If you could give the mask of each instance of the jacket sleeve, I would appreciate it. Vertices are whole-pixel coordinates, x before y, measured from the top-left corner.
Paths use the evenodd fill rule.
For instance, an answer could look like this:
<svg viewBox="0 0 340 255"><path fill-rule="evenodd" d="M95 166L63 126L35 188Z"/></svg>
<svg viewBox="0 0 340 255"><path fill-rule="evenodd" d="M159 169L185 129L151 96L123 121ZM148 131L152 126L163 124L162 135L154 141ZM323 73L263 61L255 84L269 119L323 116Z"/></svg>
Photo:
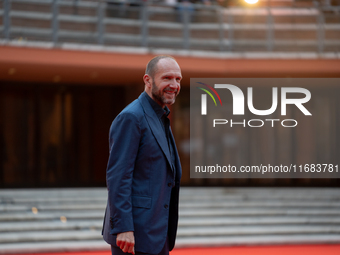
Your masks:
<svg viewBox="0 0 340 255"><path fill-rule="evenodd" d="M134 231L134 226L133 222L131 196L132 188L131 190L135 161L137 156L141 134L141 131L138 119L132 112L123 112L116 117L111 126L109 135L110 153L107 168L106 176L108 191L108 196L109 202L111 227L110 234L115 234L130 231Z"/></svg>

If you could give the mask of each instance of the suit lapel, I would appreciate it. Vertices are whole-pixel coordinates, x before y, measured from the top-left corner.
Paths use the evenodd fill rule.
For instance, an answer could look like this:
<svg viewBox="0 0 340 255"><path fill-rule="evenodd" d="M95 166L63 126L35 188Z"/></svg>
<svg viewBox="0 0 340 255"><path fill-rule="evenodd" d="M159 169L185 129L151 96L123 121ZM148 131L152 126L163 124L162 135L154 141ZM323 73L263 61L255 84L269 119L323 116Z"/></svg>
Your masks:
<svg viewBox="0 0 340 255"><path fill-rule="evenodd" d="M145 97L143 93L139 96L139 100L142 106L145 113L146 119L153 134L156 140L166 157L170 166L173 172L175 170L171 167L173 167L171 163L171 158L167 140L166 139L165 134L162 127L160 122L155 112L152 108L150 104Z"/></svg>

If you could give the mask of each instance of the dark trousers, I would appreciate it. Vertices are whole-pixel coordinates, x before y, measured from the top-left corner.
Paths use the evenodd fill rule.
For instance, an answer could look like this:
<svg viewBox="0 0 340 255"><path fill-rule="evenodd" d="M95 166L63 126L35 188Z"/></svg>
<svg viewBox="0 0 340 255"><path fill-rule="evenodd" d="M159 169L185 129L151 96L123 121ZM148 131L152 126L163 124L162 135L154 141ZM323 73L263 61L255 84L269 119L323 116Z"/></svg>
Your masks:
<svg viewBox="0 0 340 255"><path fill-rule="evenodd" d="M135 255L169 255L169 251L168 238L166 238L166 241L163 248L160 253L156 254L150 254L138 252L135 253ZM125 255L129 254L131 255L131 253L126 253L122 251L119 247L111 246L111 249L112 255Z"/></svg>

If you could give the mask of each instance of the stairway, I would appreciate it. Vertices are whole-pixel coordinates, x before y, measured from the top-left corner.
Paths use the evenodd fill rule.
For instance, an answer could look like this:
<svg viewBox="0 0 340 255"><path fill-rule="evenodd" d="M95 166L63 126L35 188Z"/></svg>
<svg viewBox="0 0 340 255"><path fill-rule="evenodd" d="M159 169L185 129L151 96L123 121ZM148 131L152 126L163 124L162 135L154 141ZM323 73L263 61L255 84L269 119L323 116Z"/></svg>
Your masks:
<svg viewBox="0 0 340 255"><path fill-rule="evenodd" d="M180 204L180 219L176 247L201 246L287 244L307 243L340 243L340 189L328 188L215 188L199 187L193 188L183 187L181 191ZM34 189L0 190L0 254L21 253L77 251L82 250L108 250L109 246L102 240L101 230L107 196L105 188L88 188L84 189L71 188L67 189Z"/></svg>

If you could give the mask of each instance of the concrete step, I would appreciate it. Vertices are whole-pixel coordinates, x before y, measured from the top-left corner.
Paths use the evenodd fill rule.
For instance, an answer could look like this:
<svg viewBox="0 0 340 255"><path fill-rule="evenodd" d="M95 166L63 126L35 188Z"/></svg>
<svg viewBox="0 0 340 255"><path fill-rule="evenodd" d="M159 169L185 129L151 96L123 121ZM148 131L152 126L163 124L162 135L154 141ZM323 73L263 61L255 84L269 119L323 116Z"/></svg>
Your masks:
<svg viewBox="0 0 340 255"><path fill-rule="evenodd" d="M275 209L267 208L269 209L250 208L252 209L218 208L209 209L199 208L195 208L193 209L187 208L180 210L179 215L184 218L187 217L191 218L196 216L207 217L225 216L234 217L240 216L247 217L251 216L253 217L260 216L264 217L273 216L326 216L331 217L340 216L340 211L337 209L284 209L286 208ZM104 215L104 206L103 209L81 212L83 211L63 211L43 212L35 214L31 212L15 213L0 213L0 222L7 221L27 221L56 220L61 217L65 217L68 219L78 220L85 219L102 219Z"/></svg>
<svg viewBox="0 0 340 255"><path fill-rule="evenodd" d="M285 217L213 217L195 217L179 218L179 228L186 227L222 226L226 227L231 226L252 226L261 224L263 227L275 225L293 225L297 226L304 225L322 226L336 225L340 224L340 217L300 217L289 216ZM66 218L66 222L62 222L59 217L54 219L45 221L22 221L8 222L10 221L0 222L0 232L36 231L44 231L67 230L102 229L102 218L94 220L93 219L77 220Z"/></svg>
<svg viewBox="0 0 340 255"><path fill-rule="evenodd" d="M203 226L195 227L183 227L178 230L178 236L181 237L212 236L239 236L244 235L248 236L255 235L268 235L289 234L293 235L297 234L301 235L306 234L308 235L313 234L340 234L340 226L310 226L280 225L268 226L256 225L254 226L215 226L201 227Z"/></svg>
<svg viewBox="0 0 340 255"><path fill-rule="evenodd" d="M106 208L106 204L102 203L98 203L94 204L56 204L44 205L42 204L34 206L38 211L38 212L55 211L67 211L88 210L103 210ZM30 211L32 210L32 205L36 204L32 204L31 206L17 205L0 205L0 212L19 212Z"/></svg>
<svg viewBox="0 0 340 255"><path fill-rule="evenodd" d="M260 225L256 226L245 226L227 227L223 226L205 227L195 227L179 228L177 236L180 238L188 237L192 238L199 237L207 237L212 236L220 238L230 236L232 237L237 236L245 236L249 237L253 236L260 237L260 236L279 235L340 235L340 226L289 226L285 225L269 226L264 227ZM93 229L87 230L82 229L76 230L42 231L24 231L9 233L0 233L0 244L5 243L43 242L50 241L67 241L90 240L102 240L101 234L101 230Z"/></svg>
<svg viewBox="0 0 340 255"><path fill-rule="evenodd" d="M95 230L80 230L76 231L72 230L64 231L32 231L13 233L0 233L0 243L10 243L33 242L57 241L66 241L89 240L102 240L101 231Z"/></svg>
<svg viewBox="0 0 340 255"><path fill-rule="evenodd" d="M333 188L230 188L208 187L182 187L180 193L180 199L183 200L190 198L202 199L203 198L207 199L224 198L224 199L235 198L244 200L255 199L253 198L264 200L268 198L288 198L294 200L299 200L312 199L317 202L319 198L324 198L325 201L334 200L340 201L339 189ZM84 201L107 201L107 190L104 188L67 188L57 189L53 188L49 189L43 188L41 189L3 189L0 193L0 202L4 201L8 202L15 201L19 202L44 201L42 202L69 201L77 202ZM77 197L76 201L72 200Z"/></svg>
<svg viewBox="0 0 340 255"><path fill-rule="evenodd" d="M104 211L99 211L95 212L81 212L83 213L75 212L64 212L60 213L56 212L52 213L40 213L36 214L30 213L8 213L0 214L0 222L3 221L11 221L15 222L16 221L40 221L55 220L59 220L61 216L62 217L66 217L68 219L74 219L78 220L87 219L103 219L104 215Z"/></svg>
<svg viewBox="0 0 340 255"><path fill-rule="evenodd" d="M290 201L281 202L276 200L266 201L246 201L241 204L238 202L232 201L228 201L225 199L210 201L212 200L204 200L199 203L195 202L188 198L187 201L181 198L180 208L184 210L195 208L212 208L216 209L220 208L227 209L233 209L262 208L280 208L311 209L315 208L332 209L340 209L340 202L322 201L296 201L288 202ZM93 203L79 201L76 203L55 201L45 205L44 202L39 201L39 203L31 202L30 205L26 205L17 203L0 205L0 212L30 212L34 206L38 212L59 211L78 211L88 210L92 211L97 210L104 210L106 206L106 199L105 201Z"/></svg>
<svg viewBox="0 0 340 255"><path fill-rule="evenodd" d="M206 200L199 204L191 201L185 201L181 200L180 207L184 209L187 208L204 207L215 208L213 207L234 208L251 208L256 207L261 208L265 207L276 208L284 207L285 208L316 208L320 207L325 208L340 208L340 202L320 201L279 201L275 200L257 201L245 201L241 203L233 201L226 201L224 198L219 201L214 201Z"/></svg>
<svg viewBox="0 0 340 255"><path fill-rule="evenodd" d="M63 241L43 242L35 243L37 242L25 243L12 243L0 244L0 254L6 254L31 253L56 252L86 251L105 250L110 250L110 246L103 240L82 240L80 241Z"/></svg>
<svg viewBox="0 0 340 255"><path fill-rule="evenodd" d="M228 227L233 226L249 226L260 225L264 227L275 225L291 225L298 226L303 225L320 226L331 226L340 224L340 217L298 217L289 216L285 217L213 217L215 218L207 217L197 217L179 218L179 228L195 227L216 226ZM70 230L101 230L103 223L101 218L97 220L88 219L84 220L71 220L66 218L66 223L56 218L52 221L32 221L0 222L0 233L5 232L37 231L47 231Z"/></svg>
<svg viewBox="0 0 340 255"><path fill-rule="evenodd" d="M243 188L182 188L180 199L180 214L177 243L176 247L222 245L286 244L291 243L331 243L340 241L340 189L309 189ZM107 192L105 188L93 189L48 189L26 190L0 190L0 254L34 252L109 249L108 245L102 240L101 231L107 197Z"/></svg>
<svg viewBox="0 0 340 255"><path fill-rule="evenodd" d="M336 216L340 215L340 211L337 209L316 209L312 210L308 209L261 209L255 208L243 210L235 209L229 209L227 210L218 208L213 210L202 209L190 210L181 210L179 215L183 217L202 216L238 216L242 215L243 216L255 216L259 215L263 216L284 215L307 216L307 215L314 216L318 215L319 216Z"/></svg>
<svg viewBox="0 0 340 255"><path fill-rule="evenodd" d="M272 244L270 245L281 244L311 244L340 243L340 235L335 235L329 234L327 235L282 235L252 236L241 236L205 237L198 237L178 238L176 241L176 247L188 247L193 246L198 247L227 245L265 245Z"/></svg>
<svg viewBox="0 0 340 255"><path fill-rule="evenodd" d="M194 226L192 227L201 226L233 226L256 225L260 224L264 227L268 225L282 224L288 224L297 226L302 225L340 225L340 217L318 217L320 216L313 217L289 216L281 217L283 216L275 217L244 217L240 216L238 217L188 217L179 219L179 226L181 227Z"/></svg>
<svg viewBox="0 0 340 255"><path fill-rule="evenodd" d="M0 222L0 233L12 232L12 233L16 232L39 231L48 231L71 230L101 230L103 225L103 220L95 220L87 219L84 221L73 221L67 220L66 222L58 221L45 221L47 222L42 221L34 222L36 221L18 222Z"/></svg>

